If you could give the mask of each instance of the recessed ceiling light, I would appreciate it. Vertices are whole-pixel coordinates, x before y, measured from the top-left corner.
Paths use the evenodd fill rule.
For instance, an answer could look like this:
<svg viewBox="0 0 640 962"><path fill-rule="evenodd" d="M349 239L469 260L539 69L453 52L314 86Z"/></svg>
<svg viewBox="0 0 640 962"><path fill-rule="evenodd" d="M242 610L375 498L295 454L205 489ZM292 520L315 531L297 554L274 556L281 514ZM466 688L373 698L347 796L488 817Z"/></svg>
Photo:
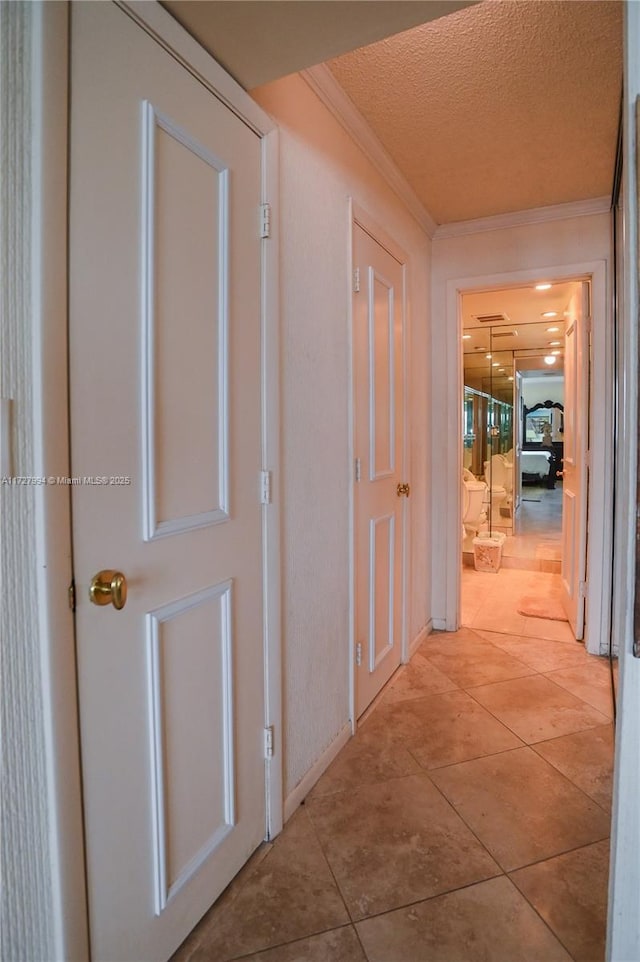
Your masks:
<svg viewBox="0 0 640 962"><path fill-rule="evenodd" d="M514 380L513 376L509 376L508 379L508 380L512 382Z"/></svg>
<svg viewBox="0 0 640 962"><path fill-rule="evenodd" d="M463 334L462 337L463 340L470 339L471 339L471 334Z"/></svg>
<svg viewBox="0 0 640 962"><path fill-rule="evenodd" d="M560 328L558 327L550 327L545 330L549 333L555 333L559 332Z"/></svg>
<svg viewBox="0 0 640 962"><path fill-rule="evenodd" d="M548 312L543 312L541 316L544 317L556 317L558 313L559 312L553 311L546 311Z"/></svg>
<svg viewBox="0 0 640 962"><path fill-rule="evenodd" d="M558 340L554 340L549 342L549 346L560 346L562 342Z"/></svg>
<svg viewBox="0 0 640 962"><path fill-rule="evenodd" d="M551 288L553 286L549 283L544 282L546 283L542 283L535 285L535 289L541 291L547 290Z"/></svg>
<svg viewBox="0 0 640 962"><path fill-rule="evenodd" d="M544 362L548 365L554 365L556 361L556 360L555 356L548 355L550 356L544 356Z"/></svg>
<svg viewBox="0 0 640 962"><path fill-rule="evenodd" d="M555 350L551 352L552 357L553 356L557 356L561 354L562 353L558 350Z"/></svg>
<svg viewBox="0 0 640 962"><path fill-rule="evenodd" d="M486 359L490 359L492 358L492 354L490 353L488 353L485 355Z"/></svg>
<svg viewBox="0 0 640 962"><path fill-rule="evenodd" d="M505 368L501 367L500 369L499 367L499 372L501 373L505 373Z"/></svg>

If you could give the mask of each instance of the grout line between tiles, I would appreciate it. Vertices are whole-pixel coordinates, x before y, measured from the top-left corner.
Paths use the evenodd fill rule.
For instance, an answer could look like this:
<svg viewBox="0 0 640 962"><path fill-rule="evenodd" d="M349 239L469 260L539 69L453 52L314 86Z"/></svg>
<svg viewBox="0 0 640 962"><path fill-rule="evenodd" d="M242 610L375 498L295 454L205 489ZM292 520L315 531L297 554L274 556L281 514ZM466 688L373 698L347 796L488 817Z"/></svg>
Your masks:
<svg viewBox="0 0 640 962"><path fill-rule="evenodd" d="M356 923L352 923L355 933L363 953L365 959L369 962L370 958L363 943L359 932Z"/></svg>
<svg viewBox="0 0 640 962"><path fill-rule="evenodd" d="M541 914L536 907L527 896L525 892L520 889L515 880L511 878L511 874L507 872L507 877L517 891L556 940L565 950L571 959L576 962L575 957L563 940L558 932L555 931L550 924Z"/></svg>
<svg viewBox="0 0 640 962"><path fill-rule="evenodd" d="M559 669L555 669L550 672L545 673L541 673L560 689L572 695L584 704L596 711L604 718L608 721L613 721L610 717L605 715L598 707L585 699L578 696L572 691L550 677L553 674L557 671L563 671L572 670L572 668L565 669L561 668ZM607 679L607 685L602 687L609 689L608 680ZM602 656L593 656L597 658Z"/></svg>
<svg viewBox="0 0 640 962"><path fill-rule="evenodd" d="M321 851L340 897L343 902L344 907L351 924L353 925L355 921L347 903L347 902L329 859L321 838L313 820L310 809L308 812L308 818ZM400 778L405 778L410 776L400 776Z"/></svg>
<svg viewBox="0 0 640 962"><path fill-rule="evenodd" d="M418 899L378 912L373 913L357 920L353 924L355 928L360 923L365 923L371 919L377 918L433 901L444 896L449 895L469 889L475 886L480 885L498 878L508 878L508 873L503 870L485 878L479 879L453 888L447 889L425 898Z"/></svg>
<svg viewBox="0 0 640 962"><path fill-rule="evenodd" d="M579 844L572 847L547 856L536 859L532 861L508 870L504 870L504 874L510 877L511 875L528 868L545 863L559 857L565 856L597 844L610 839L610 832L602 836L584 844Z"/></svg>
<svg viewBox="0 0 640 962"><path fill-rule="evenodd" d="M488 706L483 705L478 699L474 698L473 691L477 688L486 686L475 686L469 689L464 689L471 697L487 711L499 722L513 734L522 741L525 746L530 747L540 742L553 740L553 737L563 737L566 735L576 734L583 731L588 731L606 724L611 721L593 706L586 702L578 698L566 689L554 683L561 690L570 695L587 708L597 712L605 720L583 728L579 728L574 731L555 736L542 738L532 742L526 741L503 720L498 717ZM519 679L509 679L499 682L488 683L491 684L505 684L513 680L521 680L522 677L529 678L534 678L533 674L527 676L523 676ZM535 675L542 677L546 677L543 672L535 671Z"/></svg>
<svg viewBox="0 0 640 962"><path fill-rule="evenodd" d="M530 864L506 873L510 881L525 900L531 907L541 920L565 949L569 955L575 962L575 958L571 951L559 934L552 927L540 913L537 908L531 901L525 891L522 890L513 876L522 869L529 868L535 865L542 864L546 861L588 848L605 840L606 839L600 839L585 845L577 846L567 851L546 859L542 859ZM609 872L607 872L607 882L608 880ZM610 836L605 837L610 839Z"/></svg>
<svg viewBox="0 0 640 962"><path fill-rule="evenodd" d="M341 925L331 927L314 932L294 939L290 939L270 946L237 956L233 956L223 960L215 960L215 962L242 962L243 959L250 959L257 955L287 946L325 934L342 929L351 928L355 929L354 923L348 922Z"/></svg>
<svg viewBox="0 0 640 962"><path fill-rule="evenodd" d="M511 751L516 751L528 747L526 743L522 742L521 745L486 753L444 764L425 768L413 754L412 749L406 748L406 749L425 773L441 771L469 762L485 758L496 757L500 755L505 754ZM514 732L514 737L519 738Z"/></svg>
<svg viewBox="0 0 640 962"><path fill-rule="evenodd" d="M544 743L542 741L529 746L537 755L544 761L551 766L577 789L590 801L594 804L608 816L611 822L612 816L612 809L607 809L602 805L579 785L569 776L562 771L546 757L536 750L536 745ZM577 732L569 734L579 734L583 732ZM557 736L560 738L570 736ZM556 739L549 739L546 741L552 741ZM588 728L586 731L593 730Z"/></svg>
<svg viewBox="0 0 640 962"><path fill-rule="evenodd" d="M579 845L572 848L560 851L517 867L511 869L505 868L499 860L497 855L490 851L487 846L483 843L474 830L468 823L464 817L434 782L435 786L441 793L453 810L469 829L486 851L492 859L501 869L501 874L507 875L520 869L544 862L561 855L567 854L580 848L587 847L584 845ZM610 837L610 829L606 834L587 843L585 845L594 844ZM518 751L521 749L513 749L510 751ZM567 777L559 773L563 777ZM571 783L569 779L565 779Z"/></svg>

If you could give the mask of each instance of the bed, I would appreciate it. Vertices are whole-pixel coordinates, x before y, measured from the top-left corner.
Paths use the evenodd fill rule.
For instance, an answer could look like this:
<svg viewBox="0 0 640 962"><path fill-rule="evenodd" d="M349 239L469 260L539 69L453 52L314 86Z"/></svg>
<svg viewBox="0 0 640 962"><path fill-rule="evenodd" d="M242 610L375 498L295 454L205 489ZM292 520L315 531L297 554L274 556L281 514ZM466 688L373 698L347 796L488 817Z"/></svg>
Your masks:
<svg viewBox="0 0 640 962"><path fill-rule="evenodd" d="M547 478L549 473L551 455L547 452L535 451L521 451L520 456L520 468L523 481L543 480Z"/></svg>

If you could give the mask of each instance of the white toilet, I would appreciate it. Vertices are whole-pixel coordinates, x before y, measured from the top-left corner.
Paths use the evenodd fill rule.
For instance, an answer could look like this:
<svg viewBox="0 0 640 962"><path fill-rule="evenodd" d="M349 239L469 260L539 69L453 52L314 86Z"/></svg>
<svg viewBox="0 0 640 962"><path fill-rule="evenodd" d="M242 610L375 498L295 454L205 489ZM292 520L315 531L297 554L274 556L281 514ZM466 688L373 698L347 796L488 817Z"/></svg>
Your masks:
<svg viewBox="0 0 640 962"><path fill-rule="evenodd" d="M463 547L463 551L473 551L473 540L477 535L482 526L486 524L486 504L488 487L485 482L477 480L471 472L465 469L463 473L462 492Z"/></svg>
<svg viewBox="0 0 640 962"><path fill-rule="evenodd" d="M494 454L489 461L484 462L485 479L490 486L491 498L491 527L510 525L513 485L513 465L504 455ZM503 514L501 508L510 510Z"/></svg>

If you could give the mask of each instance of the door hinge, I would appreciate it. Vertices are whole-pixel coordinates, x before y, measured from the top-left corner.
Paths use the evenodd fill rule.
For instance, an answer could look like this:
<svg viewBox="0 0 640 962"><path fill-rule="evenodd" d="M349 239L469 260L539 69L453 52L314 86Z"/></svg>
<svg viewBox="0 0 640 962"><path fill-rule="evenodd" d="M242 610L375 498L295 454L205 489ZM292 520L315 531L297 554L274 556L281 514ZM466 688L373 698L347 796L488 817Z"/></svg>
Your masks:
<svg viewBox="0 0 640 962"><path fill-rule="evenodd" d="M587 585L586 581L579 581L579 598L582 599L586 598L587 589Z"/></svg>
<svg viewBox="0 0 640 962"><path fill-rule="evenodd" d="M274 726L269 726L264 729L264 751L266 759L271 759L274 755Z"/></svg>
<svg viewBox="0 0 640 962"><path fill-rule="evenodd" d="M260 205L260 239L270 238L271 234L271 208L270 204L267 203Z"/></svg>
<svg viewBox="0 0 640 962"><path fill-rule="evenodd" d="M592 332L592 318L591 316L587 316L584 320L584 324L585 330L587 334L591 334Z"/></svg>
<svg viewBox="0 0 640 962"><path fill-rule="evenodd" d="M360 267L354 269L353 274L353 292L356 293L360 292Z"/></svg>
<svg viewBox="0 0 640 962"><path fill-rule="evenodd" d="M362 664L362 643L358 642L355 647L355 660L356 666L360 667Z"/></svg>
<svg viewBox="0 0 640 962"><path fill-rule="evenodd" d="M76 603L75 582L73 578L69 584L68 591L68 604L71 611L75 613L76 607Z"/></svg>
<svg viewBox="0 0 640 962"><path fill-rule="evenodd" d="M354 475L356 483L361 481L361 459L356 457L355 462L355 466Z"/></svg>
<svg viewBox="0 0 640 962"><path fill-rule="evenodd" d="M265 470L260 472L260 504L271 504L271 471Z"/></svg>

